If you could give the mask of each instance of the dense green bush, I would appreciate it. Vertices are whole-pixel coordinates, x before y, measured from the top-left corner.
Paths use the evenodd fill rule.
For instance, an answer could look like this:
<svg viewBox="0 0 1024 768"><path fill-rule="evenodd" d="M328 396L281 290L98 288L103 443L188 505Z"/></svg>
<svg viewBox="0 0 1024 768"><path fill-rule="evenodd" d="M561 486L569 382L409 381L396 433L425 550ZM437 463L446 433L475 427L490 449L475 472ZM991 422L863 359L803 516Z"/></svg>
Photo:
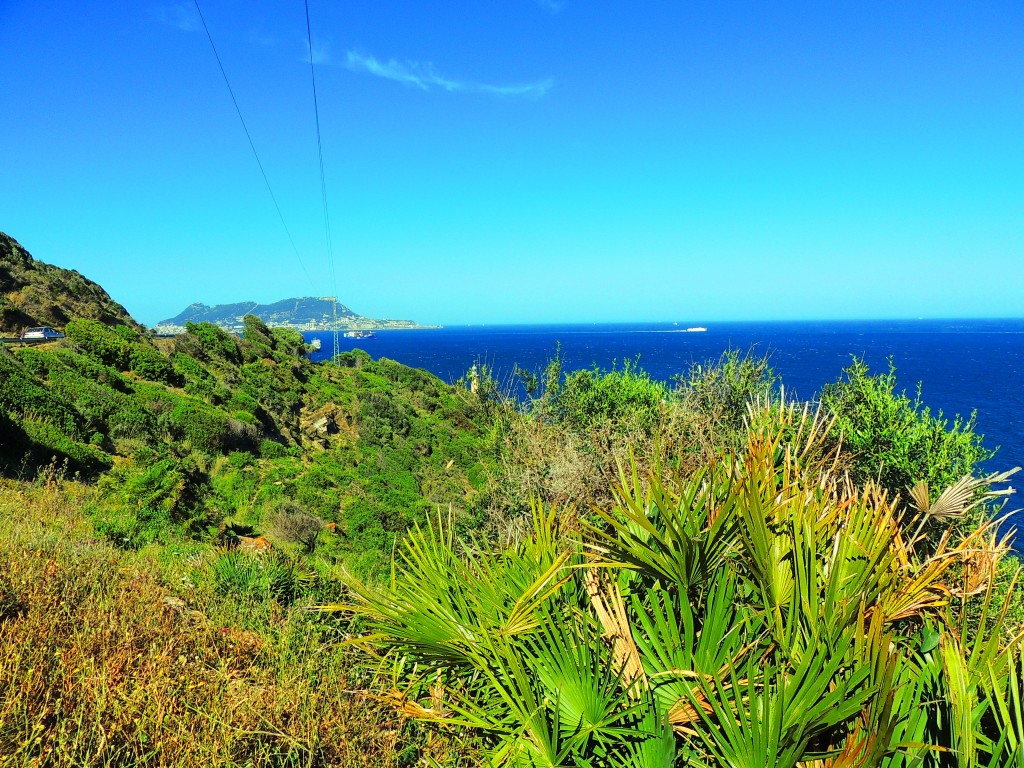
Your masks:
<svg viewBox="0 0 1024 768"><path fill-rule="evenodd" d="M69 322L65 329L66 336L78 349L104 363L125 371L131 367L132 341L138 336L126 326L109 327L97 321L86 319L77 319ZM126 329L119 333L118 329Z"/></svg>
<svg viewBox="0 0 1024 768"><path fill-rule="evenodd" d="M301 333L297 330L290 328L278 327L271 330L271 333L274 340L273 349L280 353L280 356L293 358L297 360L304 357L306 352L306 347L304 339Z"/></svg>
<svg viewBox="0 0 1024 768"><path fill-rule="evenodd" d="M197 531L203 522L205 513L202 504L206 479L202 470L192 458L159 457L152 453L139 454L138 460L123 463L115 467L99 481L99 502L90 509L96 530L122 548L136 548L151 542L165 539L175 532L186 534Z"/></svg>
<svg viewBox="0 0 1024 768"><path fill-rule="evenodd" d="M69 437L81 437L80 419L76 416L67 399L56 396L23 366L16 357L4 349L0 349L0 409L13 415L46 422Z"/></svg>
<svg viewBox="0 0 1024 768"><path fill-rule="evenodd" d="M411 422L409 414L391 398L378 392L371 391L363 398L358 415L358 420L361 436L372 445L377 446L391 445L396 439L407 437L411 428Z"/></svg>
<svg viewBox="0 0 1024 768"><path fill-rule="evenodd" d="M147 343L140 343L133 348L131 354L131 370L139 376L152 381L162 382L172 385L177 385L181 383L169 358Z"/></svg>
<svg viewBox="0 0 1024 768"><path fill-rule="evenodd" d="M551 397L548 406L551 417L578 431L586 431L602 425L625 431L636 430L650 432L658 423L662 413L662 407L668 395L666 386L654 380L634 362L626 361L621 370L614 368L609 372L596 368L571 372L565 375L561 384Z"/></svg>
<svg viewBox="0 0 1024 768"><path fill-rule="evenodd" d="M193 448L212 453L218 452L233 442L233 436L229 427L228 415L214 407L194 399L182 397L178 399L173 409L161 418L164 425L174 439L184 441Z"/></svg>
<svg viewBox="0 0 1024 768"><path fill-rule="evenodd" d="M204 322L202 323L186 323L187 336L196 342L199 348L208 359L220 359L237 364L241 362L242 357L237 338L220 328L210 323Z"/></svg>
<svg viewBox="0 0 1024 768"><path fill-rule="evenodd" d="M714 444L721 450L730 450L738 446L743 437L748 404L758 401L766 402L780 384L767 358L749 352L743 355L737 350L727 350L717 361L693 364L686 374L677 379L674 399L685 414L690 429L696 432L690 439L701 439Z"/></svg>
<svg viewBox="0 0 1024 768"><path fill-rule="evenodd" d="M62 366L94 382L111 388L120 392L131 393L132 385L126 377L117 371L117 369L85 355L79 354L66 348L50 351L52 362L51 367L58 365Z"/></svg>
<svg viewBox="0 0 1024 768"><path fill-rule="evenodd" d="M69 471L90 474L109 468L112 462L110 456L98 448L73 439L49 422L30 418L19 420L19 426L29 441L28 451L33 454L43 463L66 461Z"/></svg>
<svg viewBox="0 0 1024 768"><path fill-rule="evenodd" d="M335 358L334 362L343 368L372 369L375 365L371 355L365 351L360 349L355 349L339 353Z"/></svg>
<svg viewBox="0 0 1024 768"><path fill-rule="evenodd" d="M261 458L270 459L282 458L288 454L288 450L286 446L273 440L265 439L259 443L259 454Z"/></svg>
<svg viewBox="0 0 1024 768"><path fill-rule="evenodd" d="M273 351L276 341L271 331L261 319L251 314L247 314L243 319L244 328L242 337L253 349L267 356Z"/></svg>
<svg viewBox="0 0 1024 768"><path fill-rule="evenodd" d="M121 439L140 440L151 442L156 436L158 431L157 420L152 414L136 402L132 402L129 406L119 408L108 416L106 423L108 436L113 440Z"/></svg>
<svg viewBox="0 0 1024 768"><path fill-rule="evenodd" d="M873 375L864 361L855 359L850 367L844 369L845 379L826 385L821 394L821 406L836 417L833 434L852 455L850 470L852 479L859 484L873 480L891 493L905 496L909 488L921 480L928 482L933 497L965 475L971 474L976 465L992 457L993 453L982 446L982 437L974 432L975 420L973 413L967 420L957 416L951 425L940 412L935 416L921 401L921 386L912 400L905 391L896 393L896 374L891 362L888 372Z"/></svg>

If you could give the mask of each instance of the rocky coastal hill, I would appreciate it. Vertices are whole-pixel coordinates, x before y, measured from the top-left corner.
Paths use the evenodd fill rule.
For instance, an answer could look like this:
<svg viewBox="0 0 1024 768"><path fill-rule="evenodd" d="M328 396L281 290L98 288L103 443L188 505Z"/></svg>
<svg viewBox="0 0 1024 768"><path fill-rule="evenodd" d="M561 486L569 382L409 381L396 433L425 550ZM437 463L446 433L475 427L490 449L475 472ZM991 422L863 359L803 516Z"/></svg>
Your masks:
<svg viewBox="0 0 1024 768"><path fill-rule="evenodd" d="M358 314L332 297L294 297L267 304L249 301L211 306L201 303L192 304L176 316L157 323L153 328L159 333L184 333L186 323L208 322L230 331L241 331L244 327L243 318L249 314L255 315L269 327L289 327L301 330L333 330L335 319L339 330L374 330L419 328L428 327L406 320L375 319Z"/></svg>
<svg viewBox="0 0 1024 768"><path fill-rule="evenodd" d="M95 320L107 326L125 324L136 329L142 329L128 314L124 307L113 300L101 286L73 270L65 269L36 260L13 238L0 231L0 335L17 335L27 328L35 326L50 326L60 330L72 319Z"/></svg>

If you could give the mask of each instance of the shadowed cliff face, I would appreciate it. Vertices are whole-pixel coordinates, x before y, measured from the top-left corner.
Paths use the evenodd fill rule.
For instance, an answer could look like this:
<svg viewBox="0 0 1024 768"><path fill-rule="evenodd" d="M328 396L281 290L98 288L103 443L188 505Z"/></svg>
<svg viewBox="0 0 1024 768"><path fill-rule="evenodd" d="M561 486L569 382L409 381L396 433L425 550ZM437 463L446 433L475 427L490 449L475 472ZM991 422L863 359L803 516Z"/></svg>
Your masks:
<svg viewBox="0 0 1024 768"><path fill-rule="evenodd" d="M61 268L35 260L16 240L0 231L0 335L16 335L26 328L36 326L50 326L61 330L69 320L80 318L95 320L107 325L123 323L140 330L141 326L130 317L124 307L113 300L102 287L75 271Z"/></svg>

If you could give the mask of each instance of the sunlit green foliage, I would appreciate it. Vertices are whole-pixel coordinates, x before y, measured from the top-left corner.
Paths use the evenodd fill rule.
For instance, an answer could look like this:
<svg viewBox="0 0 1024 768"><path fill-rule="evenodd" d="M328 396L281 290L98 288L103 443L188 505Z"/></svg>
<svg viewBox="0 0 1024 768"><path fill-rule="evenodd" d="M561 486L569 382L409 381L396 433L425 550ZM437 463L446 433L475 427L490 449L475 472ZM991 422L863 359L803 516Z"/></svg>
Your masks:
<svg viewBox="0 0 1024 768"><path fill-rule="evenodd" d="M154 455L144 453L135 461L124 462L114 467L100 480L98 501L90 508L96 531L119 547L136 548L155 541L166 541L175 535L186 536L199 531L204 519L204 512L201 502L205 474L194 457L154 459Z"/></svg>
<svg viewBox="0 0 1024 768"><path fill-rule="evenodd" d="M105 364L120 370L126 370L131 367L132 349L132 340L127 333L117 333L115 329L93 320L77 319L69 322L65 329L66 338L84 353Z"/></svg>
<svg viewBox="0 0 1024 768"><path fill-rule="evenodd" d="M93 513L98 531L121 546L138 547L167 535L208 535L198 521L229 520L276 539L278 545L317 549L328 559L345 559L363 573L381 567L397 536L438 508L452 509L464 526L478 525L485 515L495 472L494 439L477 400L427 374L388 360L374 361L366 353L353 354L354 366L313 366L300 334L288 329L269 329L256 318L248 318L243 339L207 324L189 325L187 333L175 339L169 357L128 326L110 327L88 320L72 323L64 348L20 350L18 357L4 353L0 362L9 372L0 385L2 411L20 417L19 440L4 461L15 472L26 446L38 444L34 461L41 464L53 457L70 461L69 468L101 470L111 464L107 451L123 458L101 481L104 492ZM311 519L333 524L330 537L300 536L272 510L300 504Z"/></svg>
<svg viewBox="0 0 1024 768"><path fill-rule="evenodd" d="M488 765L668 768L675 765L796 768L801 765L944 766L952 753L961 765L1020 765L1024 717L1020 702L1020 634L1007 640L990 589L1005 549L989 524L953 541L941 540L924 555L915 537L901 534L901 510L873 489L856 489L818 460L826 442L824 424L786 406L766 405L753 412L746 444L690 477L624 474L615 490L615 503L579 536L571 536L572 513L536 504L531 532L502 549L456 533L444 521L413 532L396 555L393 580L380 586L347 580L357 599L345 608L369 623L363 644L387 669L382 692L405 716L483 738ZM995 620L995 631L971 629L949 604L971 600ZM942 495L943 514L963 514L965 502L955 493Z"/></svg>
<svg viewBox="0 0 1024 768"><path fill-rule="evenodd" d="M607 372L596 368L574 371L566 374L558 387L550 395L546 407L548 417L573 429L585 431L599 425L608 425L617 430L650 432L658 425L668 393L667 386L654 380L634 362L625 361L621 369L615 368Z"/></svg>
<svg viewBox="0 0 1024 768"><path fill-rule="evenodd" d="M871 374L864 361L855 359L845 371L845 379L826 385L821 396L822 406L836 417L834 430L851 456L851 475L856 483L874 480L892 493L903 494L918 481L926 481L935 493L973 472L976 465L992 457L993 452L982 446L982 437L976 433L974 415L966 419L957 416L951 425L941 412L936 415L922 402L920 384L913 400L904 392L896 392L896 374L892 364L886 373Z"/></svg>

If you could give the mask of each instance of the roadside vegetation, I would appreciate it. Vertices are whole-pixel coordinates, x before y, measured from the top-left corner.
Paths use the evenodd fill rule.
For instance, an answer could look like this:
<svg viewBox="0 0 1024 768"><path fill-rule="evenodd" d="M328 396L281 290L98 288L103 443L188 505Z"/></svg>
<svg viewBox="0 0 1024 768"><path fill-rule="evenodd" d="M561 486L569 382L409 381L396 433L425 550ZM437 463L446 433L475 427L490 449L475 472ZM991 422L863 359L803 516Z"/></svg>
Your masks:
<svg viewBox="0 0 1024 768"><path fill-rule="evenodd" d="M502 391L483 365L457 385L357 350L314 365L298 332L269 328L250 315L240 338L203 323L172 340L151 339L132 324L71 319L60 342L0 352L0 609L0 765L367 765L663 766L686 765L1021 765L1024 736L1019 699L1024 605L1016 577L1018 563L995 524L1006 500L1006 476L973 477L990 455L969 418L950 421L896 388L894 372L872 373L858 360L822 392L820 408L786 402L767 359L732 352L659 383L630 361L609 370L564 371L557 351L544 371L518 373L519 398Z"/></svg>

